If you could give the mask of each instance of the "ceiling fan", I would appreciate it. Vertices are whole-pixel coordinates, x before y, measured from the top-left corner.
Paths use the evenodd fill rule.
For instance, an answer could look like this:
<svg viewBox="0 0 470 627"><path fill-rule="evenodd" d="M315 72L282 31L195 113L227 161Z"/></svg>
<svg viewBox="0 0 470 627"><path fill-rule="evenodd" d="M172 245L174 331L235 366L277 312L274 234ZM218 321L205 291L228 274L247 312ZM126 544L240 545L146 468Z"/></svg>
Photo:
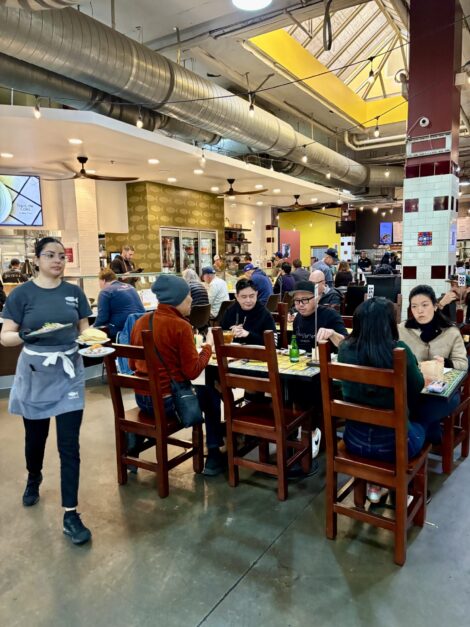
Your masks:
<svg viewBox="0 0 470 627"><path fill-rule="evenodd" d="M226 179L229 184L229 189L217 196L218 198L222 198L226 197L231 198L236 196L249 195L253 195L263 193L269 190L265 189L260 189L248 191L237 191L233 189L233 184L235 183L235 179Z"/></svg>
<svg viewBox="0 0 470 627"><path fill-rule="evenodd" d="M103 176L92 174L86 173L85 166L88 160L87 156L78 156L77 159L81 166L79 172L75 172L69 168L67 164L63 164L66 168L66 169L72 171L74 175L69 177L57 179L43 179L46 180L63 180L84 179L101 180L110 181L114 181L129 182L138 180L138 177L123 177Z"/></svg>
<svg viewBox="0 0 470 627"><path fill-rule="evenodd" d="M282 209L287 210L293 211L302 209L307 207L311 208L313 205L312 203L306 204L301 204L298 202L300 197L300 194L296 194L294 195L293 195L295 202L292 204L288 206L282 207Z"/></svg>

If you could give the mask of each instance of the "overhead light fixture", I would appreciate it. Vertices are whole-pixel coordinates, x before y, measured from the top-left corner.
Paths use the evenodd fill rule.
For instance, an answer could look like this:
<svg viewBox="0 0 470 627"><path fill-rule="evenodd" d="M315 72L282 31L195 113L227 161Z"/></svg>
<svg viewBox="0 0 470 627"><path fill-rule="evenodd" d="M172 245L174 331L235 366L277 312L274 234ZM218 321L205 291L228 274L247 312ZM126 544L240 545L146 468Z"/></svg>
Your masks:
<svg viewBox="0 0 470 627"><path fill-rule="evenodd" d="M218 192L219 192L220 188L217 186L212 186L210 189L210 191L215 193Z"/></svg>
<svg viewBox="0 0 470 627"><path fill-rule="evenodd" d="M6 152L2 152L1 154L0 152L0 157L5 159L9 159L13 158L14 155L11 153Z"/></svg>
<svg viewBox="0 0 470 627"><path fill-rule="evenodd" d="M386 211L382 211L381 214L383 217L386 215Z"/></svg>
<svg viewBox="0 0 470 627"><path fill-rule="evenodd" d="M42 112L41 114L40 104L40 100L39 96L36 96L35 103L34 107L33 112L34 117L37 119L41 118Z"/></svg>
<svg viewBox="0 0 470 627"><path fill-rule="evenodd" d="M459 185L462 186L468 186L470 185L470 181L468 180L463 180L465 181L460 181Z"/></svg>
<svg viewBox="0 0 470 627"><path fill-rule="evenodd" d="M195 175L200 175L204 174L204 170L200 169L194 169L193 172Z"/></svg>
<svg viewBox="0 0 470 627"><path fill-rule="evenodd" d="M342 197L338 197L337 201L335 202L339 205L341 205L343 202L341 198Z"/></svg>
<svg viewBox="0 0 470 627"><path fill-rule="evenodd" d="M322 208L322 211L326 211L324 210L326 209L324 205Z"/></svg>
<svg viewBox="0 0 470 627"><path fill-rule="evenodd" d="M177 178L173 177L168 177L167 180L168 183L175 183L177 182Z"/></svg>
<svg viewBox="0 0 470 627"><path fill-rule="evenodd" d="M276 220L279 220L279 215L277 215L276 218ZM470 213L470 210L469 211Z"/></svg>
<svg viewBox="0 0 470 627"><path fill-rule="evenodd" d="M158 165L160 163L159 159L153 158L149 158L148 160L148 164L153 165Z"/></svg>
<svg viewBox="0 0 470 627"><path fill-rule="evenodd" d="M314 197L312 197L311 199L310 197L310 202L314 203L318 202L318 199Z"/></svg>
<svg viewBox="0 0 470 627"><path fill-rule="evenodd" d="M258 206L262 206L264 204L263 201L257 201L256 204Z"/></svg>
<svg viewBox="0 0 470 627"><path fill-rule="evenodd" d="M69 140L68 138L68 143L72 145L80 145L84 142L80 139L76 138L70 138Z"/></svg>
<svg viewBox="0 0 470 627"><path fill-rule="evenodd" d="M370 65L370 69L367 81L371 86L374 82L375 76L373 68L373 65L374 57L370 57L369 59Z"/></svg>
<svg viewBox="0 0 470 627"><path fill-rule="evenodd" d="M263 189L263 185L261 184L256 184L255 187L255 189Z"/></svg>
<svg viewBox="0 0 470 627"><path fill-rule="evenodd" d="M275 188L272 190L274 191L272 192L277 194L281 192L281 189L279 188Z"/></svg>
<svg viewBox="0 0 470 627"><path fill-rule="evenodd" d="M309 225L311 227L313 227L313 223L311 221Z"/></svg>
<svg viewBox="0 0 470 627"><path fill-rule="evenodd" d="M274 171L273 160L271 160L270 167L270 171Z"/></svg>
<svg viewBox="0 0 470 627"><path fill-rule="evenodd" d="M265 8L269 6L272 2L272 0L232 0L232 4L237 8L241 10L250 11L257 11Z"/></svg>
<svg viewBox="0 0 470 627"><path fill-rule="evenodd" d="M303 149L304 153L301 159L301 160L303 163L307 163L308 161L308 157L306 151L306 147L304 144Z"/></svg>
<svg viewBox="0 0 470 627"><path fill-rule="evenodd" d="M380 136L379 119L379 115L376 119L376 126L373 132L374 137L377 138Z"/></svg>
<svg viewBox="0 0 470 627"><path fill-rule="evenodd" d="M373 207L373 210L372 208L373 213L378 213L379 209L378 207Z"/></svg>
<svg viewBox="0 0 470 627"><path fill-rule="evenodd" d="M248 95L249 99L249 115L250 117L254 117L255 113L255 108L254 104L255 100L254 94L250 92Z"/></svg>
<svg viewBox="0 0 470 627"><path fill-rule="evenodd" d="M359 209L360 212L363 212L364 211L364 207L362 206L360 206Z"/></svg>
<svg viewBox="0 0 470 627"><path fill-rule="evenodd" d="M139 106L139 113L138 118L136 122L136 127L140 129L143 128L144 124L141 111L141 109Z"/></svg>
<svg viewBox="0 0 470 627"><path fill-rule="evenodd" d="M388 167L387 167L384 174L386 178L389 178L390 174L390 171Z"/></svg>
<svg viewBox="0 0 470 627"><path fill-rule="evenodd" d="M327 179L331 179L331 172L329 171L327 171L326 176Z"/></svg>
<svg viewBox="0 0 470 627"><path fill-rule="evenodd" d="M392 207L389 211L390 214L393 214L393 209Z"/></svg>
<svg viewBox="0 0 470 627"><path fill-rule="evenodd" d="M200 161L199 161L201 168L204 168L206 164L206 160L204 148L202 148L202 151Z"/></svg>

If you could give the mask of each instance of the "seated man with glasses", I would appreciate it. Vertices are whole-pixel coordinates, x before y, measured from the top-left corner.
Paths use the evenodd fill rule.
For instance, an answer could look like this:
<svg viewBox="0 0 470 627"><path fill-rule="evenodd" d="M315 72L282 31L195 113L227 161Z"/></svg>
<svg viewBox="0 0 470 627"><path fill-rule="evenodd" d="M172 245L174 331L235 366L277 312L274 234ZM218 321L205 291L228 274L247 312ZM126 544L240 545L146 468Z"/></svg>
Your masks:
<svg viewBox="0 0 470 627"><path fill-rule="evenodd" d="M325 306L330 306L341 305L343 301L343 296L340 290L334 287L330 287L326 284L325 275L321 270L313 270L309 276L309 280L318 286L318 293L320 297L319 304Z"/></svg>
<svg viewBox="0 0 470 627"><path fill-rule="evenodd" d="M302 281L298 283L294 292L294 305L298 313L295 318L293 324L293 334L295 334L299 348L310 352L315 345L315 335L317 342L323 340L330 340L336 348L348 334L341 317L335 310L316 303L315 294L315 284L310 281Z"/></svg>

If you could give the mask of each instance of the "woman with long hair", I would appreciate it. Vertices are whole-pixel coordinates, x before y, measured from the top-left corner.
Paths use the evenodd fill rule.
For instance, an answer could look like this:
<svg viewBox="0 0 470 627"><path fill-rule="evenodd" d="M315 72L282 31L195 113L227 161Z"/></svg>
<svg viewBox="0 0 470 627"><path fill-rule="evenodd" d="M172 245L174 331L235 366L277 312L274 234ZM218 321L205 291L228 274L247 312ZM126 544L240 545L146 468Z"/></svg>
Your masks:
<svg viewBox="0 0 470 627"><path fill-rule="evenodd" d="M335 288L343 287L347 287L353 280L353 275L350 269L349 263L346 261L341 261L339 264L338 269L335 275Z"/></svg>
<svg viewBox="0 0 470 627"><path fill-rule="evenodd" d="M406 352L407 366L407 398L408 412L411 420L408 424L408 458L416 456L422 448L427 434L424 426L412 420L420 397L420 393L424 385L424 379L418 367L416 359L408 346L399 339L393 303L385 298L372 298L362 303L356 310L353 317L353 331L339 346L338 361L343 363L382 368L393 368L393 349L404 348ZM344 434L344 442L349 452L364 457L392 462L395 458L395 432L391 429L362 423L347 419ZM394 405L393 389L344 381L342 387L344 400L386 409L392 409ZM384 491L379 486L369 485L367 495L371 502L376 503L384 496Z"/></svg>
<svg viewBox="0 0 470 627"><path fill-rule="evenodd" d="M38 503L44 454L51 415L56 417L57 443L60 457L62 505L65 509L62 530L76 544L83 544L91 538L91 531L84 526L77 511L80 461L79 450L79 436L84 404L84 366L75 341L78 335L88 327L88 317L91 311L87 298L79 287L63 280L66 257L64 248L60 240L47 236L36 242L35 251L38 272L35 278L17 287L9 296L2 314L4 320L0 341L5 346L23 345L9 399L9 413L22 415L25 429L25 452L28 477L23 499L23 506L32 506Z"/></svg>

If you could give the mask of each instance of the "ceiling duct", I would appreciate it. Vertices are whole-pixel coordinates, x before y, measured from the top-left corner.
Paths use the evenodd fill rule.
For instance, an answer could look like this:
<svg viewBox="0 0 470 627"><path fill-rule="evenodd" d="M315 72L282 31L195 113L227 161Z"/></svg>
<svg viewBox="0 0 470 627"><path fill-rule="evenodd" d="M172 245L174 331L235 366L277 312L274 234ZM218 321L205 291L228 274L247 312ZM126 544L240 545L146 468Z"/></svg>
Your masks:
<svg viewBox="0 0 470 627"><path fill-rule="evenodd" d="M0 0L0 6L4 6L7 7L33 11L39 11L49 9L60 9L74 5L78 5L76 0Z"/></svg>
<svg viewBox="0 0 470 627"><path fill-rule="evenodd" d="M268 153L274 157L285 157L297 163L303 163L306 155L309 168L325 174L329 171L332 177L352 186L366 186L371 175L369 168L326 147L297 132L289 124L255 106L254 116L250 114L247 102L208 80L199 76L118 32L71 8L31 13L14 9L0 8L0 49L10 56L84 83L117 97L161 112L207 131L250 146L255 151ZM384 183L402 185L403 172L401 168L389 168L389 177L385 178L385 168L376 167L372 179Z"/></svg>

